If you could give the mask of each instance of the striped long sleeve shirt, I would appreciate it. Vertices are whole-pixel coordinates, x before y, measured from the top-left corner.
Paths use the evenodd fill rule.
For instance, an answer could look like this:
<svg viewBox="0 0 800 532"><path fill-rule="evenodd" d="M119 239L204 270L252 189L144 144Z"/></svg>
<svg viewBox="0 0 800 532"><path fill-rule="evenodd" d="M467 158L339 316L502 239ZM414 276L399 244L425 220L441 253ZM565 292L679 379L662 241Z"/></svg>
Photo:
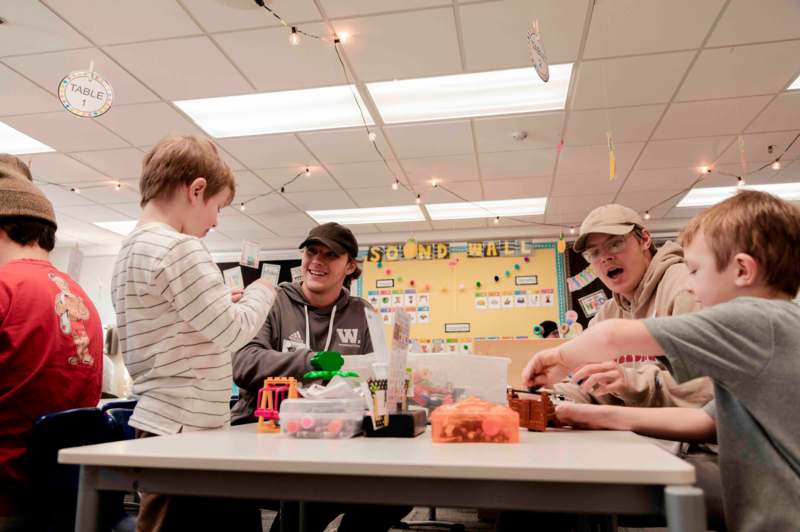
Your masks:
<svg viewBox="0 0 800 532"><path fill-rule="evenodd" d="M159 435L223 427L229 423L229 405L232 385L231 354L252 339L265 320L275 297L273 292L259 283L249 286L238 303L232 303L230 290L224 284L221 272L200 239L177 232L167 224L151 223L137 228L122 244L112 278L112 301L116 312L121 351L134 384L133 391L140 399L130 420L131 426Z"/></svg>

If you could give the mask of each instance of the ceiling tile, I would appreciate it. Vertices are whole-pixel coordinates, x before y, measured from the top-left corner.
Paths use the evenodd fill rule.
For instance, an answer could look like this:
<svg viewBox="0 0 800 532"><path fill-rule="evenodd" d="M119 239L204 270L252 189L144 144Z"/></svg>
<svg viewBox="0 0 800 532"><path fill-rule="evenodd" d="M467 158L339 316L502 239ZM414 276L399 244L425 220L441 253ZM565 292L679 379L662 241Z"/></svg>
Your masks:
<svg viewBox="0 0 800 532"><path fill-rule="evenodd" d="M87 48L83 49L6 58L2 60L16 70L50 92L55 97L60 81L70 72L80 70L87 70L91 62L94 62L95 71L110 83L114 91L113 104L122 105L158 100L157 96L98 48Z"/></svg>
<svg viewBox="0 0 800 532"><path fill-rule="evenodd" d="M347 163L373 161L381 161L380 156L370 141L364 128L306 133L300 133L299 138L318 159L325 164L338 163ZM393 158L382 133L378 130L373 130L376 134L376 144L387 160Z"/></svg>
<svg viewBox="0 0 800 532"><path fill-rule="evenodd" d="M278 193L257 196L240 194L238 192L231 204L237 205L244 201L248 204L246 212L250 216L263 214L297 212L297 208L292 205Z"/></svg>
<svg viewBox="0 0 800 532"><path fill-rule="evenodd" d="M236 181L236 193L241 196L250 195L256 195L269 192L273 189L260 178L252 172L245 170L233 171Z"/></svg>
<svg viewBox="0 0 800 532"><path fill-rule="evenodd" d="M264 238L271 238L275 236L273 232L254 223L251 228L246 229L232 230L225 231L224 234L231 240L235 242L240 243L245 240L258 241Z"/></svg>
<svg viewBox="0 0 800 532"><path fill-rule="evenodd" d="M138 0L134 2L97 2L93 0L48 0L49 6L95 43L100 45L178 37L199 34L201 30L174 0Z"/></svg>
<svg viewBox="0 0 800 532"><path fill-rule="evenodd" d="M306 38L300 46L292 46L288 40L288 30L283 27L243 31L213 35L213 39L219 44L231 60L236 64L259 91L276 91L335 85L345 85L347 81L338 60L333 46ZM328 31L324 23L303 25L303 31L318 35L327 35Z"/></svg>
<svg viewBox="0 0 800 532"><path fill-rule="evenodd" d="M232 95L252 92L252 88L216 46L206 37L191 37L133 44L111 46L103 49L156 92L164 99L177 100Z"/></svg>
<svg viewBox="0 0 800 532"><path fill-rule="evenodd" d="M567 145L562 149L558 167L559 176L564 175L588 173L603 177L608 180L609 174L609 154L607 145L593 146L571 146ZM618 178L627 174L644 145L643 143L617 143L615 144L616 152L616 174Z"/></svg>
<svg viewBox="0 0 800 532"><path fill-rule="evenodd" d="M528 225L536 227L537 225L545 222L545 218L544 214L539 216L521 216L510 218L501 218L496 225L491 224L491 227L515 227L528 226ZM544 228L543 226L539 226L540 230ZM550 227L550 231L554 230Z"/></svg>
<svg viewBox="0 0 800 532"><path fill-rule="evenodd" d="M231 205L230 207L222 210L218 218L217 229L227 235L229 231L238 230L249 230L254 228L261 229L258 223L254 220L256 216L252 218L242 213L238 208Z"/></svg>
<svg viewBox="0 0 800 532"><path fill-rule="evenodd" d="M341 188L328 174L325 170L319 167L315 167L310 176L302 175L285 187L286 192L326 191L327 190L341 190ZM278 189L283 185L294 178L298 171L298 167L291 167L287 168L278 168L258 170L255 173L268 182L273 188ZM299 171L303 171L302 167Z"/></svg>
<svg viewBox="0 0 800 532"><path fill-rule="evenodd" d="M638 212L643 216L645 212L649 212L652 217L661 218L667 213L683 194L671 199L671 196L681 193L681 189L673 189L669 190L629 191L623 190L616 199L615 202L626 206Z"/></svg>
<svg viewBox="0 0 800 532"><path fill-rule="evenodd" d="M550 197L548 201L545 219L549 223L562 224L566 225L579 224L588 213L595 208L612 202L614 194L593 194L591 195L569 196Z"/></svg>
<svg viewBox="0 0 800 532"><path fill-rule="evenodd" d="M3 17L8 21L3 26L3 38L0 42L0 56L19 54L27 54L47 51L90 46L89 42L40 2L32 2L28 0L4 0L3 5L4 10Z"/></svg>
<svg viewBox="0 0 800 532"><path fill-rule="evenodd" d="M576 60L587 11L587 1L556 2L544 0L507 0L500 2L489 2L459 6L467 69L473 71L530 66L530 58L525 39L532 20L538 18L543 42L549 62L553 64L572 62Z"/></svg>
<svg viewBox="0 0 800 532"><path fill-rule="evenodd" d="M756 96L745 98L693 102L675 103L670 106L654 134L653 139L683 138L688 134L698 136L706 136L732 134L736 134L744 130L745 126L770 102L771 96Z"/></svg>
<svg viewBox="0 0 800 532"><path fill-rule="evenodd" d="M321 0L321 4L328 17L332 18L336 18L365 15L386 12L402 10L409 10L440 6L451 5L451 0L405 0L399 5L393 0Z"/></svg>
<svg viewBox="0 0 800 532"><path fill-rule="evenodd" d="M254 218L279 236L284 237L303 237L307 235L310 229L317 225L315 221L305 213L291 213L287 214L263 215L254 216ZM293 245L295 246L300 243L298 242Z"/></svg>
<svg viewBox="0 0 800 532"><path fill-rule="evenodd" d="M145 155L143 152L135 148L124 148L113 150L101 150L82 152L75 152L70 155L103 173L107 176L116 179L138 179L141 174L142 162Z"/></svg>
<svg viewBox="0 0 800 532"><path fill-rule="evenodd" d="M673 53L582 62L578 69L572 105L575 109L598 108L660 103L668 102L683 76L695 52L678 52Z"/></svg>
<svg viewBox="0 0 800 532"><path fill-rule="evenodd" d="M66 152L127 147L126 143L90 119L74 116L66 112L56 112L40 114L10 117L6 117L3 121L14 128L44 143L57 150Z"/></svg>
<svg viewBox="0 0 800 532"><path fill-rule="evenodd" d="M219 144L249 168L254 170L268 168L293 167L304 168L313 164L314 160L310 154L294 135L288 134L286 135L276 135L256 136L222 139L218 140Z"/></svg>
<svg viewBox="0 0 800 532"><path fill-rule="evenodd" d="M382 161L374 162L351 163L333 164L328 164L327 168L342 187L352 192L355 189L373 187L377 187L390 189L393 174L388 170ZM397 167L396 161L389 161L389 165L397 178L402 180L402 175Z"/></svg>
<svg viewBox="0 0 800 532"><path fill-rule="evenodd" d="M440 187L436 188L430 187L417 189L424 203L458 203L465 200L470 201L479 201L484 200L480 181L461 181L459 182L448 182L443 185L445 188Z"/></svg>
<svg viewBox="0 0 800 532"><path fill-rule="evenodd" d="M713 137L681 139L662 141L652 141L647 144L636 166L636 170L660 168L683 168L695 170L702 166L712 165L736 138L728 135L727 137Z"/></svg>
<svg viewBox="0 0 800 532"><path fill-rule="evenodd" d="M403 158L410 158L434 156L469 154L473 153L473 144L472 133L469 121L456 121L454 122L415 124L385 127L384 130L398 157Z"/></svg>
<svg viewBox="0 0 800 532"><path fill-rule="evenodd" d="M245 166L236 159L229 153L216 141L215 142L219 152L223 159L233 171L237 171L245 169Z"/></svg>
<svg viewBox="0 0 800 532"><path fill-rule="evenodd" d="M138 182L131 183L123 181L119 190L117 190L114 182L106 182L101 185L92 185L90 189L84 185L81 189L81 195L99 204L111 206L115 204L137 202L141 199L138 190Z"/></svg>
<svg viewBox="0 0 800 532"><path fill-rule="evenodd" d="M782 153L800 132L795 131L749 134L743 135L745 160L748 170L752 170L764 163L771 162ZM735 164L741 168L739 142L734 142L717 162L717 166L721 164ZM800 157L800 138L789 151L782 156L782 160L786 161ZM771 154L768 149L769 145L774 147Z"/></svg>
<svg viewBox="0 0 800 532"><path fill-rule="evenodd" d="M650 170L636 170L630 174L623 187L621 193L628 195L640 192L672 190L687 188L699 177L699 173L689 168L679 168L654 169Z"/></svg>
<svg viewBox="0 0 800 532"><path fill-rule="evenodd" d="M428 183L433 179L439 179L446 183L454 181L468 181L478 179L478 169L474 155L450 156L404 159L401 163L409 179L415 183Z"/></svg>
<svg viewBox="0 0 800 532"><path fill-rule="evenodd" d="M24 155L20 157L25 161L30 164L30 168L35 179L56 183L70 183L108 180L107 176L63 154L57 153L42 153L44 154Z"/></svg>
<svg viewBox="0 0 800 532"><path fill-rule="evenodd" d="M483 152L495 152L549 148L553 149L559 143L563 126L564 112L549 112L496 118L485 118L472 120L478 151ZM512 136L523 131L527 136L522 140L517 140Z"/></svg>
<svg viewBox="0 0 800 532"><path fill-rule="evenodd" d="M406 205L414 204L415 196L410 190L402 188L396 191L387 186L377 187L351 189L347 191L352 196L358 207L364 208Z"/></svg>
<svg viewBox="0 0 800 532"><path fill-rule="evenodd" d="M431 229L431 223L427 222L407 222L405 223L390 223L376 224L375 227L382 233L406 233L418 231L427 231Z"/></svg>
<svg viewBox="0 0 800 532"><path fill-rule="evenodd" d="M204 132L172 107L165 103L148 103L115 107L97 119L101 123L135 146L153 145L168 135L194 135L205 136Z"/></svg>
<svg viewBox="0 0 800 532"><path fill-rule="evenodd" d="M581 191L591 191L597 194L615 194L619 189L623 182L624 178L620 178L613 180L609 180L607 170L605 173L598 171L591 173L585 173L572 175L559 173L554 182L551 196L572 196Z"/></svg>
<svg viewBox="0 0 800 532"><path fill-rule="evenodd" d="M466 229L487 228L488 219L468 219L466 220L453 220L433 221L431 224L435 230L447 230Z"/></svg>
<svg viewBox="0 0 800 532"><path fill-rule="evenodd" d="M240 1L236 2L212 0L181 0L182 4L189 10L200 25L208 32L218 32L249 28L281 25L281 23L266 10L249 1ZM289 23L307 22L321 19L320 15L313 2L299 2L295 0L269 0L269 7L279 13L281 17Z"/></svg>
<svg viewBox="0 0 800 532"><path fill-rule="evenodd" d="M306 210L323 210L344 209L357 207L344 191L314 191L316 192L290 193L285 194L286 198L301 209Z"/></svg>
<svg viewBox="0 0 800 532"><path fill-rule="evenodd" d="M336 32L349 32L353 38L344 45L346 55L361 81L372 81L411 78L459 73L461 69L457 38L452 7L412 12L332 21Z"/></svg>
<svg viewBox="0 0 800 532"><path fill-rule="evenodd" d="M795 129L800 123L800 90L796 91L792 91L781 94L766 108L747 129L748 132L753 132L783 130Z"/></svg>
<svg viewBox="0 0 800 532"><path fill-rule="evenodd" d="M481 172L484 179L509 178L532 177L539 177L548 176L552 174L556 156L556 149L546 149L484 153L480 153L480 162Z"/></svg>
<svg viewBox="0 0 800 532"><path fill-rule="evenodd" d="M612 132L615 143L646 141L652 132L665 107L664 105L651 105L634 107L580 111L575 111L570 114L567 130L564 137L566 146L587 145L607 145L607 132Z"/></svg>
<svg viewBox="0 0 800 532"><path fill-rule="evenodd" d="M667 2L644 2L637 0L618 0L611 2L596 2L584 53L584 58L591 58L659 52L699 47L725 2L721 0L709 0L699 3L693 0L671 0Z"/></svg>
<svg viewBox="0 0 800 532"><path fill-rule="evenodd" d="M786 39L800 38L800 4L793 0L760 0L756 2L749 0L732 0L717 24L706 46L714 46Z"/></svg>
<svg viewBox="0 0 800 532"><path fill-rule="evenodd" d="M796 76L798 68L796 57L800 57L800 41L786 42L713 49L702 51L676 97L676 101L694 100L757 95L780 92Z"/></svg>
<svg viewBox="0 0 800 532"><path fill-rule="evenodd" d="M788 182L799 181L796 179L797 173L792 167L795 161L787 161L782 167L781 171L775 171L768 166L762 169L754 165L748 167L748 172L743 175L740 164L722 164L714 166L714 172L706 176L698 186L706 187L721 186L732 186L738 184L738 180L736 176L744 175L744 179L747 185Z"/></svg>
<svg viewBox="0 0 800 532"><path fill-rule="evenodd" d="M138 219L141 215L141 209L138 202L134 203L114 204L113 209L125 215L130 219Z"/></svg>
<svg viewBox="0 0 800 532"><path fill-rule="evenodd" d="M55 96L40 88L4 65L0 64L0 116L5 115L36 113L61 110L61 104Z"/></svg>
<svg viewBox="0 0 800 532"><path fill-rule="evenodd" d="M128 217L113 210L99 205L93 205L91 206L66 206L57 208L57 214L64 214L74 219L90 223L94 222L117 221L127 220Z"/></svg>
<svg viewBox="0 0 800 532"><path fill-rule="evenodd" d="M512 179L505 180L501 179L493 180L484 184L484 195L486 200L499 200L532 197L544 197L548 195L550 190L552 180L551 177L536 178Z"/></svg>

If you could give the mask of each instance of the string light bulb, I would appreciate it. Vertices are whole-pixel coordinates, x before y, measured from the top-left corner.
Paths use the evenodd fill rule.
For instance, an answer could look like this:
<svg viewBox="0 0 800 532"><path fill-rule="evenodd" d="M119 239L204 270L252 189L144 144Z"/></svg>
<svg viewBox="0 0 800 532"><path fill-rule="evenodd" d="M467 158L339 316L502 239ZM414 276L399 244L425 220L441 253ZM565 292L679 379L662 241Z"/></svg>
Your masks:
<svg viewBox="0 0 800 532"><path fill-rule="evenodd" d="M776 171L781 169L781 164L779 158L772 163L771 168Z"/></svg>
<svg viewBox="0 0 800 532"><path fill-rule="evenodd" d="M350 33L345 31L346 32L341 32L336 34L336 38L342 43L346 43L349 41L350 37Z"/></svg>
<svg viewBox="0 0 800 532"><path fill-rule="evenodd" d="M300 43L300 36L295 26L292 26L290 35L289 37L289 41L292 46L298 46Z"/></svg>
<svg viewBox="0 0 800 532"><path fill-rule="evenodd" d="M571 226L569 232L574 235L576 231L576 230L575 226Z"/></svg>
<svg viewBox="0 0 800 532"><path fill-rule="evenodd" d="M76 194L80 194L80 192L79 188L75 187L73 187L72 189L71 187L71 192L72 192Z"/></svg>
<svg viewBox="0 0 800 532"><path fill-rule="evenodd" d="M368 137L371 143L372 142L376 142L377 136L375 132L369 132Z"/></svg>
<svg viewBox="0 0 800 532"><path fill-rule="evenodd" d="M421 204L421 195L418 193L415 200L416 204Z"/></svg>
<svg viewBox="0 0 800 532"><path fill-rule="evenodd" d="M496 216L493 221L493 222L495 225L499 224L500 220L500 217L498 216Z"/></svg>
<svg viewBox="0 0 800 532"><path fill-rule="evenodd" d="M644 219L647 220L651 219L651 215L650 215L649 211L646 211L644 215Z"/></svg>
<svg viewBox="0 0 800 532"><path fill-rule="evenodd" d="M121 189L121 185L122 187L121 183L117 182L119 183L116 183L115 188L116 191L120 191Z"/></svg>
<svg viewBox="0 0 800 532"><path fill-rule="evenodd" d="M433 188L438 188L439 184L439 180L434 178L434 179L431 180L431 185L432 183Z"/></svg>
<svg viewBox="0 0 800 532"><path fill-rule="evenodd" d="M399 180L395 179L395 180L392 184L392 189L395 190L395 191L399 189Z"/></svg>
<svg viewBox="0 0 800 532"><path fill-rule="evenodd" d="M305 176L308 177L310 176L311 172L309 167L306 167L305 170Z"/></svg>
<svg viewBox="0 0 800 532"><path fill-rule="evenodd" d="M699 169L702 174L706 174L711 172L711 168L708 166L704 166L706 165L702 166Z"/></svg>
<svg viewBox="0 0 800 532"><path fill-rule="evenodd" d="M746 184L745 180L741 177L737 177L737 187L738 189L742 189L744 188Z"/></svg>
<svg viewBox="0 0 800 532"><path fill-rule="evenodd" d="M244 202L242 202L239 207L240 211L244 211L246 210L246 206Z"/></svg>

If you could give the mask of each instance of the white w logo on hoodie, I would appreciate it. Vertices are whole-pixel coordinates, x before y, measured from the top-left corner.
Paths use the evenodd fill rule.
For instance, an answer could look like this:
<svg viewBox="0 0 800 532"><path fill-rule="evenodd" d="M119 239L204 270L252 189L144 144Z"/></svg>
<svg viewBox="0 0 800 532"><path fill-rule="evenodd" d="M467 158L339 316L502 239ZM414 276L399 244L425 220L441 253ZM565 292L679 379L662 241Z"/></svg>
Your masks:
<svg viewBox="0 0 800 532"><path fill-rule="evenodd" d="M336 331L338 335L341 344L358 344L358 329L343 329L337 328Z"/></svg>

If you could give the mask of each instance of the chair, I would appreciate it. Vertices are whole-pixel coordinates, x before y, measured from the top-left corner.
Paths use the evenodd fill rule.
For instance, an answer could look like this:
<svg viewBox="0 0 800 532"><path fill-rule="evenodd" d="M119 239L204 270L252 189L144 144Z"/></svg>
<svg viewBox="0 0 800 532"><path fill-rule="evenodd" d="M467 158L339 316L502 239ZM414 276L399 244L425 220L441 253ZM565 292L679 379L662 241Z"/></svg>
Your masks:
<svg viewBox="0 0 800 532"><path fill-rule="evenodd" d="M116 440L130 440L135 439L135 430L128 423L130 418L133 413L133 409L125 408L111 408L104 411L114 420L117 436Z"/></svg>
<svg viewBox="0 0 800 532"><path fill-rule="evenodd" d="M101 406L100 409L105 412L109 410L118 408L127 409L133 410L138 402L138 399L121 399L119 400L109 401Z"/></svg>
<svg viewBox="0 0 800 532"><path fill-rule="evenodd" d="M78 488L79 466L59 464L57 460L59 449L103 443L119 440L121 432L111 416L97 408L79 408L45 415L35 421L29 441L27 458L31 467L33 484L43 503L36 517L40 520L42 529L57 532L74 530ZM125 514L122 505L122 494L108 493L102 495L101 530L129 529L131 517Z"/></svg>
<svg viewBox="0 0 800 532"><path fill-rule="evenodd" d="M420 521L401 521L393 526L394 528L406 530L416 528L441 528L449 530L453 532L462 532L466 529L463 524L437 520L436 507L428 507L428 519Z"/></svg>

